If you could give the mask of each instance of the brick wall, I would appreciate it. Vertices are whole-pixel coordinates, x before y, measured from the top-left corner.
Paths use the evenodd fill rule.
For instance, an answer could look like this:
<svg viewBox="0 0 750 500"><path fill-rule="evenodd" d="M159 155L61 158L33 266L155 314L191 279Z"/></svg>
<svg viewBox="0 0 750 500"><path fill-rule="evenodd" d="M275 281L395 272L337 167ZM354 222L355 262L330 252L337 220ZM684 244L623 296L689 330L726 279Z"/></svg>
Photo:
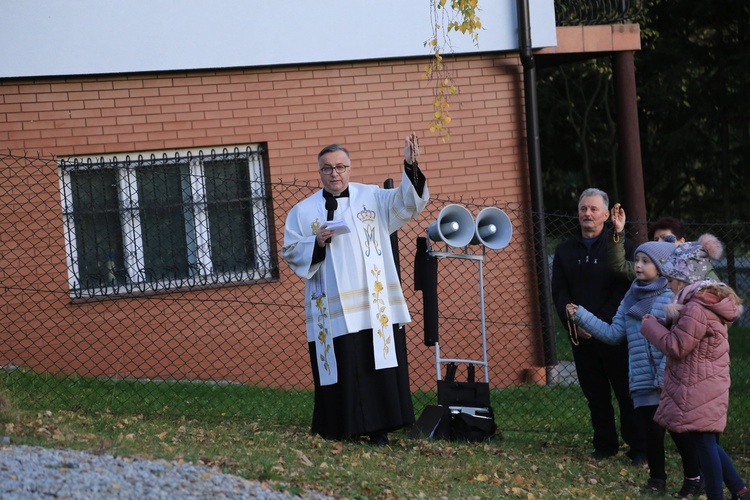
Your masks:
<svg viewBox="0 0 750 500"><path fill-rule="evenodd" d="M426 130L432 111L432 84L420 75L426 60L409 60L184 73L141 74L74 78L0 81L0 143L4 149L42 152L48 155L91 155L264 142L268 143L272 176L314 179L311 161L321 146L331 142L342 142L352 150L359 180L380 183L384 172L393 173L404 133L414 129L422 136L423 162L430 171L433 190L446 193L471 193L479 197L494 196L519 200L527 186L518 163L523 159L521 87L521 70L516 57L477 56L448 61L461 93L451 100L452 138L446 144Z"/></svg>
<svg viewBox="0 0 750 500"><path fill-rule="evenodd" d="M42 156L120 155L150 151L266 143L271 182L299 180L317 182L315 156L323 145L340 142L352 152L352 181L381 184L386 177L399 178L404 135L413 130L419 134L422 153L420 164L427 174L432 195L439 198L493 200L528 208L529 198L525 158L522 70L516 55L469 55L447 61L460 93L451 100L451 137L448 142L426 131L433 111L432 83L421 76L424 59L378 61L320 65L78 77L0 80L0 148L5 151L37 153ZM187 360L192 353L180 351L181 342L175 340L169 365L150 366L148 350L114 359L98 359L94 354L100 346L71 349L74 337L105 326L84 321L83 309L100 309L100 318L107 318L107 304L74 305L58 296L47 299L34 298L25 315L32 320L37 310L55 310L57 315L69 318L61 330L59 324L34 323L19 328L19 335L46 337L54 355L44 361L47 369L87 364L87 373L112 375L116 369L151 378L228 378L268 382L273 379L259 358L257 371L250 373L217 360L216 366L192 366ZM26 260L2 256L3 274L19 272L53 277L44 286L67 288L61 221L56 238L35 239L33 234L12 236L16 244L36 248ZM535 326L536 299L528 241L520 241L506 258L525 262L526 275L514 288L487 294L488 309L512 300L527 304L525 312L513 320ZM206 339L190 344L192 350L209 349L233 341L241 352L243 341L232 332L224 339L205 338L217 325L254 312L249 308L207 313L198 309L180 322L181 334ZM151 339L153 345L167 333L163 324L150 319L155 312L144 313L144 299L118 299L118 312L139 338ZM274 352L273 335L303 335L303 331L273 332L262 322L257 325L258 335L269 335L269 350L257 356L283 356L300 372L289 384L303 386L309 383L307 354L302 347L295 352ZM47 192L51 200L59 201L57 172L50 170L45 177L36 177L36 188ZM520 350L530 363L539 357L536 327L531 326ZM13 198L3 189L5 212L0 222L3 231L12 231ZM290 205L274 203L278 241L282 241L281 224ZM520 381L521 369L496 374L504 385ZM130 344L115 329L104 342L122 343L123 354ZM209 300L213 291L184 293L186 299ZM297 280L282 261L280 281ZM57 210L50 222L60 221L59 207L36 207L46 213ZM157 313L165 315L182 313L167 303ZM421 387L433 376L431 372L414 382ZM42 266L52 266L58 273L41 272ZM112 368L124 358L129 367ZM262 285L273 295L274 283ZM429 363L429 351L420 362Z"/></svg>

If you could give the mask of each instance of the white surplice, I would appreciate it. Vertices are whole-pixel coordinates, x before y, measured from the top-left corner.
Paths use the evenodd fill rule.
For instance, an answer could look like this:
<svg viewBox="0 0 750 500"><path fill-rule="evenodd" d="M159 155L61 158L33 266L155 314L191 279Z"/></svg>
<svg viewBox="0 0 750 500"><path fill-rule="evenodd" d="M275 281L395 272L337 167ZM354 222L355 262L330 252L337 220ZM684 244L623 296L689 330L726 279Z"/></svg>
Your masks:
<svg viewBox="0 0 750 500"><path fill-rule="evenodd" d="M319 372L322 386L336 383L337 377L332 338L372 328L377 368L395 367L395 355L381 344L385 340L378 337L378 330L387 325L407 323L411 321L394 262L390 234L418 216L428 202L429 194L426 185L420 198L407 176L403 174L400 186L395 189L382 189L377 186L354 183L349 183L349 197L338 198L338 207L334 213L334 220L343 219L351 229L351 233L333 237L326 250L326 257L322 262L312 263L316 230L326 222L325 201L320 191L294 206L287 217L282 255L295 273L306 280L305 295L306 324L308 341L317 343ZM373 300L382 304L379 310L373 310ZM373 278L379 283L373 291ZM377 359L381 352L385 359ZM370 224L374 214L375 224Z"/></svg>

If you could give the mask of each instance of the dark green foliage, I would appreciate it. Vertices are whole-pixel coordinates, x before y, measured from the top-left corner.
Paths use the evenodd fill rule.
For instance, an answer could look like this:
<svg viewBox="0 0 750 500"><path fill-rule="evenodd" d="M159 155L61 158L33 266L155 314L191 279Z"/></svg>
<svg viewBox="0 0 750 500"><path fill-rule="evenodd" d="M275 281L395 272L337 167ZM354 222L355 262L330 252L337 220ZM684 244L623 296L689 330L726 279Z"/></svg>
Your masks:
<svg viewBox="0 0 750 500"><path fill-rule="evenodd" d="M635 55L643 167L648 217L652 220L662 215L674 215L691 222L721 222L742 221L750 219L750 200L747 189L750 173L747 164L750 154L750 90L750 4L737 0L710 4L693 0L659 1L645 2L640 20L642 47ZM617 161L614 108L614 95L611 91L610 58L603 58L540 70L539 89L542 155L545 185L545 203L548 211L570 212L580 191L588 186L597 186L608 191L613 200L620 200L622 180L612 173L612 167Z"/></svg>

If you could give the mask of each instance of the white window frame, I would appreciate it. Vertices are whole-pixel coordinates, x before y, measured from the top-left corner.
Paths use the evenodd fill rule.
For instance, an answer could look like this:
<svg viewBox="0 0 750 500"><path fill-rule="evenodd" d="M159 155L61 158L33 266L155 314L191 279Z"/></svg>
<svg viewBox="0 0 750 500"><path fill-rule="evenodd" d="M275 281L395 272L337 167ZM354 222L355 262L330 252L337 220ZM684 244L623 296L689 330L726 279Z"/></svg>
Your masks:
<svg viewBox="0 0 750 500"><path fill-rule="evenodd" d="M74 298L125 296L168 291L178 291L213 285L245 283L272 278L274 274L272 266L269 219L266 197L262 149L260 145L243 145L223 148L223 153L216 153L214 148L209 155L197 150L176 150L126 154L124 160L95 156L61 158L59 163L61 202L62 206L70 296ZM190 158L189 177L191 199L184 210L187 233L195 234L194 243L187 237L188 259L191 269L198 269L176 286L173 282L157 281L146 281L144 264L143 245L135 166L141 158ZM123 244L123 254L129 283L84 288L79 282L78 253L76 238L70 172L75 170L75 165L88 166L101 163L108 168L117 167L118 201ZM257 267L232 273L214 274L211 257L210 231L203 171L203 160L209 160L226 153L247 153L249 180L252 194L253 234Z"/></svg>

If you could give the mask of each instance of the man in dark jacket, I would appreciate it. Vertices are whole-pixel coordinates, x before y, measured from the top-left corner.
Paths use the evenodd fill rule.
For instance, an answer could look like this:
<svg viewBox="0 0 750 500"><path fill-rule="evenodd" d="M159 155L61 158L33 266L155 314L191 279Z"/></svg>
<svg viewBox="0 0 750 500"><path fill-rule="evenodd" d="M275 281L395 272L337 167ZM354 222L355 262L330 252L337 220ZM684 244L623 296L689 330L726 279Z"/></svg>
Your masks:
<svg viewBox="0 0 750 500"><path fill-rule="evenodd" d="M579 198L578 209L580 232L556 247L553 265L552 290L554 303L562 324L568 328L579 383L588 402L594 434L592 458L601 459L616 455L619 449L614 409L611 400L611 390L615 395L620 409L620 429L623 440L631 447L627 454L635 466L645 462L645 446L643 430L638 426L628 388L628 352L626 342L613 347L593 338L586 331L567 320L566 305L570 303L583 306L603 321L610 323L630 284L607 267L607 233L603 228L609 216L608 206L609 199L606 193L593 187L584 191ZM625 243L626 259L633 260L633 246L629 239Z"/></svg>

